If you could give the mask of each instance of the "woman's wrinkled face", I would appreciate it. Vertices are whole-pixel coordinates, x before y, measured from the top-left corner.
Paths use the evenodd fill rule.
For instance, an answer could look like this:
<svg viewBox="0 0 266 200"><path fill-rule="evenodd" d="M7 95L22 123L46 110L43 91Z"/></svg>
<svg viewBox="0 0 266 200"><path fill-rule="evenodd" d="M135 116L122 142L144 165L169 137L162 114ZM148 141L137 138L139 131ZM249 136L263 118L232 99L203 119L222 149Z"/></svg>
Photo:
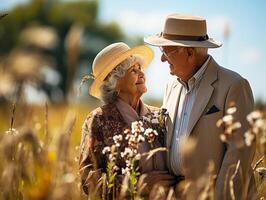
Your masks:
<svg viewBox="0 0 266 200"><path fill-rule="evenodd" d="M140 96L147 91L146 84L145 86L145 81L146 81L144 72L142 68L138 62L136 62L127 70L125 76L119 79L118 84L118 88L119 94L123 94L122 93L134 96Z"/></svg>

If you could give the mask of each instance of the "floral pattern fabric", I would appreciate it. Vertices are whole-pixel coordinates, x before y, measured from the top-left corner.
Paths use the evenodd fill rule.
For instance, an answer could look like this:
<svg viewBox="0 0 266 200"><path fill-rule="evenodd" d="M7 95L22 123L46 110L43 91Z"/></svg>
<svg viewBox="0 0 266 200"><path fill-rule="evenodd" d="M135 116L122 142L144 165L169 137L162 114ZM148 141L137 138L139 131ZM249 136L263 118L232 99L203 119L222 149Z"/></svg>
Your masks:
<svg viewBox="0 0 266 200"><path fill-rule="evenodd" d="M88 194L88 186L94 183L101 175L101 173L106 173L107 163L107 159L106 155L101 152L107 146L111 146L114 144L113 137L116 135L122 134L125 130L130 128L126 123L120 113L115 104L107 104L92 111L87 117L82 127L82 135L80 149L80 173L82 181L82 186L84 191ZM119 155L116 162L116 164L120 169L126 167L125 161ZM145 166L154 166L156 171L156 164L152 164L148 162L155 163L154 158L150 161L145 163ZM158 108L147 106L149 112L155 111ZM120 149L122 152L126 146L126 142L122 142ZM140 171L147 172L147 168L146 170L140 166ZM161 167L163 162L161 160L157 162L159 162ZM117 174L122 174L121 169ZM146 147L147 152L150 149ZM96 180L92 180L94 176Z"/></svg>

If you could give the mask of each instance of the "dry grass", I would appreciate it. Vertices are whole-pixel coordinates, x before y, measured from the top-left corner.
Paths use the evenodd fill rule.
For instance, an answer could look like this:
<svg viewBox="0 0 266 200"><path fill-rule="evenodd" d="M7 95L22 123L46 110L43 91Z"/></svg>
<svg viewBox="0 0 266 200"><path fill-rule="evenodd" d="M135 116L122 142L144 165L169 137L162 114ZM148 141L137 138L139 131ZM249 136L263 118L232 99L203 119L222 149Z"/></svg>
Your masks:
<svg viewBox="0 0 266 200"><path fill-rule="evenodd" d="M1 177L0 182L0 199L59 199L88 199L80 189L80 181L78 173L78 161L81 125L86 116L92 108L82 106L74 106L58 105L38 107L23 105L13 106L9 105L1 109L0 122L0 173ZM257 135L257 150L253 165L258 192L260 196L266 198L266 167L264 143L263 138L266 124L264 120L265 116L261 114L260 119L256 126L260 126L253 130ZM215 177L212 173L212 163L198 182L201 193L196 197L190 195L190 199L213 199L213 186ZM174 190L170 190L167 199L172 199ZM236 174L238 169L236 164L233 175ZM158 191L165 192L159 186ZM231 191L233 197L235 192ZM235 177L231 176L230 181ZM107 179L103 175L102 179ZM154 154L155 150L150 153Z"/></svg>

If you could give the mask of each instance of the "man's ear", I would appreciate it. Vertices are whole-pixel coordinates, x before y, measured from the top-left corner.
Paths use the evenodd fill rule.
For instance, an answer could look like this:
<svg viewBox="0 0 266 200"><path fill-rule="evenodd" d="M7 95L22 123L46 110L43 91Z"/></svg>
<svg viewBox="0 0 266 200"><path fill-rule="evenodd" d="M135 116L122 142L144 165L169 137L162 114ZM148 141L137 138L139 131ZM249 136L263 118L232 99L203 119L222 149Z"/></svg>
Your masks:
<svg viewBox="0 0 266 200"><path fill-rule="evenodd" d="M187 51L188 57L194 57L196 55L196 51L195 48L190 47L186 49L188 50Z"/></svg>

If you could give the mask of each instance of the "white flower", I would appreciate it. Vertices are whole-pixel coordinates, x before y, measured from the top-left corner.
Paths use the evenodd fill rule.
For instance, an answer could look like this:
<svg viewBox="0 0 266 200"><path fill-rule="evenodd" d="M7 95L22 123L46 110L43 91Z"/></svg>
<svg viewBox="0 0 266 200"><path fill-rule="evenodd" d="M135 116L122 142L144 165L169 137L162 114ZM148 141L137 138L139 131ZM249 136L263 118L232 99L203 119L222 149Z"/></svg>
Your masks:
<svg viewBox="0 0 266 200"><path fill-rule="evenodd" d="M237 109L236 107L231 107L227 109L227 114L231 115L235 113Z"/></svg>
<svg viewBox="0 0 266 200"><path fill-rule="evenodd" d="M125 167L127 168L122 168L122 174L127 175L129 175L129 171L130 172L129 168Z"/></svg>
<svg viewBox="0 0 266 200"><path fill-rule="evenodd" d="M145 130L144 134L145 136L149 136L149 134L153 132L153 129L149 128Z"/></svg>
<svg viewBox="0 0 266 200"><path fill-rule="evenodd" d="M124 151L125 152L121 152L121 157L133 157L133 153L131 149L128 147L126 147Z"/></svg>
<svg viewBox="0 0 266 200"><path fill-rule="evenodd" d="M140 160L141 156L139 153L135 156L136 161L137 160Z"/></svg>
<svg viewBox="0 0 266 200"><path fill-rule="evenodd" d="M11 135L15 135L18 134L18 130L17 130L13 128L12 129L8 128L10 129L4 133Z"/></svg>
<svg viewBox="0 0 266 200"><path fill-rule="evenodd" d="M264 128L266 123L266 121L262 119L258 119L257 121L256 119L255 125L254 123L255 127L261 128Z"/></svg>
<svg viewBox="0 0 266 200"><path fill-rule="evenodd" d="M254 133L253 135L251 131L247 131L248 132L245 132L244 136L245 138L245 142L247 146L251 146L252 142L255 140L255 136Z"/></svg>
<svg viewBox="0 0 266 200"><path fill-rule="evenodd" d="M121 135L115 135L113 138L114 142L117 148L118 147L122 144L120 143L123 139L123 136Z"/></svg>
<svg viewBox="0 0 266 200"><path fill-rule="evenodd" d="M224 120L220 119L216 122L216 126L219 127L221 127L223 123L223 121Z"/></svg>
<svg viewBox="0 0 266 200"><path fill-rule="evenodd" d="M155 118L151 120L151 123L156 124L160 123L158 122L160 121L156 118Z"/></svg>
<svg viewBox="0 0 266 200"><path fill-rule="evenodd" d="M234 122L234 123L229 125L229 126L226 130L226 131L228 134L232 134L233 132L234 131L240 128L241 128L241 123L239 122Z"/></svg>
<svg viewBox="0 0 266 200"><path fill-rule="evenodd" d="M155 118L158 118L159 116L159 111L154 111L153 113Z"/></svg>
<svg viewBox="0 0 266 200"><path fill-rule="evenodd" d="M142 117L144 121L150 122L151 121L150 118L149 118L145 116Z"/></svg>
<svg viewBox="0 0 266 200"><path fill-rule="evenodd" d="M247 114L247 119L250 124L251 124L255 121L254 120L260 119L258 118L262 118L263 115L261 111L255 111L251 112L248 116Z"/></svg>
<svg viewBox="0 0 266 200"><path fill-rule="evenodd" d="M126 129L125 131L124 129L124 134L126 134L126 135L131 133L130 129Z"/></svg>
<svg viewBox="0 0 266 200"><path fill-rule="evenodd" d="M232 123L233 119L233 116L231 115L225 115L222 119L224 123L228 124Z"/></svg>
<svg viewBox="0 0 266 200"><path fill-rule="evenodd" d="M158 135L157 131L150 128L149 128L145 130L144 134L147 138L148 142L150 142L150 143L154 141L155 137Z"/></svg>
<svg viewBox="0 0 266 200"><path fill-rule="evenodd" d="M141 121L134 121L136 122L132 122L131 127L132 133L141 132L143 132L144 131L143 124Z"/></svg>
<svg viewBox="0 0 266 200"><path fill-rule="evenodd" d="M225 134L221 134L220 137L220 138L222 142L226 142L227 139Z"/></svg>
<svg viewBox="0 0 266 200"><path fill-rule="evenodd" d="M102 151L103 154L106 154L111 152L111 148L108 146L106 147L104 147L104 149Z"/></svg>
<svg viewBox="0 0 266 200"><path fill-rule="evenodd" d="M137 140L140 144L140 142L144 142L145 140L145 138L141 135L139 135Z"/></svg>
<svg viewBox="0 0 266 200"><path fill-rule="evenodd" d="M114 162L115 162L116 158L115 155L111 154L109 154L108 159L109 157L109 161Z"/></svg>
<svg viewBox="0 0 266 200"><path fill-rule="evenodd" d="M116 165L113 166L113 171L118 171L119 169L120 168Z"/></svg>

